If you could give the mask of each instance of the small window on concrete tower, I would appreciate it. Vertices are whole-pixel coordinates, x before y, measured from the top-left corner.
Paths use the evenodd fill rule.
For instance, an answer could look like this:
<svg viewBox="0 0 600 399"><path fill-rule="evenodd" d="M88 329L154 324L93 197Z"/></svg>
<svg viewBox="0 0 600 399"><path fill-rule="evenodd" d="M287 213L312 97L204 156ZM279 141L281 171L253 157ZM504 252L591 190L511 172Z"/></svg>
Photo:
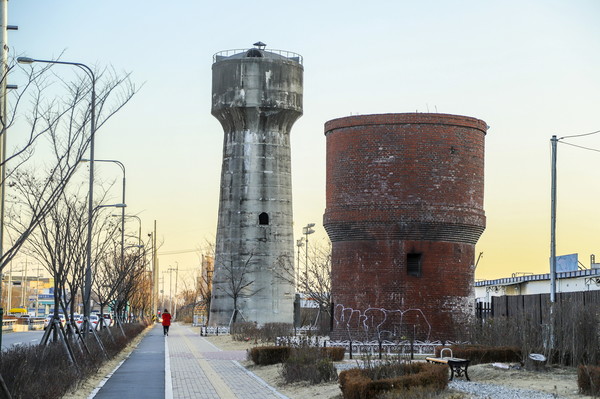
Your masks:
<svg viewBox="0 0 600 399"><path fill-rule="evenodd" d="M421 264L422 253L408 253L406 262L407 266L407 275L419 277L422 275Z"/></svg>
<svg viewBox="0 0 600 399"><path fill-rule="evenodd" d="M269 217L267 213L264 212L259 215L259 224L262 225L268 225L269 223Z"/></svg>

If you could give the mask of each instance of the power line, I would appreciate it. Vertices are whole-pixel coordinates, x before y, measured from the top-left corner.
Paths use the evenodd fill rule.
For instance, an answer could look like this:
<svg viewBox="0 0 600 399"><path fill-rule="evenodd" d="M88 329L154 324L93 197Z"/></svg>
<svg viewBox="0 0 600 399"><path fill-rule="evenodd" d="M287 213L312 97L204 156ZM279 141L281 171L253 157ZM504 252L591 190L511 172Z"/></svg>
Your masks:
<svg viewBox="0 0 600 399"><path fill-rule="evenodd" d="M600 130L599 130L597 131L596 131L588 133L576 135L565 136L558 139L559 140L561 140L567 138L581 137L595 134L600 133Z"/></svg>
<svg viewBox="0 0 600 399"><path fill-rule="evenodd" d="M591 148L578 145L577 145L570 143L562 141L559 141L559 143L565 144L571 146L583 149L596 152L600 152L600 150L598 149Z"/></svg>

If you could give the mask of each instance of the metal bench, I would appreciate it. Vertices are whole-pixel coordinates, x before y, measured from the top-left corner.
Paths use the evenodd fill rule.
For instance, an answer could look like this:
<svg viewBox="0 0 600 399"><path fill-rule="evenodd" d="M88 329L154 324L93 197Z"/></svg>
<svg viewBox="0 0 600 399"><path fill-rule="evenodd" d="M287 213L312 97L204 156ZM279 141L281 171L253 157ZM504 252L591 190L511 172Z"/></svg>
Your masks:
<svg viewBox="0 0 600 399"><path fill-rule="evenodd" d="M470 381L468 374L468 368L470 360L458 358L453 357L452 350L449 348L443 348L440 352L440 357L427 357L426 361L431 363L444 364L449 365L451 372L450 380L454 380L453 379L455 372L458 377L463 377L463 373L467 381ZM444 351L449 351L451 356L444 356Z"/></svg>

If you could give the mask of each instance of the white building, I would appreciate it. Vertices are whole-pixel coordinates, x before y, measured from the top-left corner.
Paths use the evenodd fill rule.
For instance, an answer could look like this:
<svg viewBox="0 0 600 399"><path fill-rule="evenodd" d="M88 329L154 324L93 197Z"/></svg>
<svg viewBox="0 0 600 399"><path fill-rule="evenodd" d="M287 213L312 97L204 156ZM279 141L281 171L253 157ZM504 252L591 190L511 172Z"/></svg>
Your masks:
<svg viewBox="0 0 600 399"><path fill-rule="evenodd" d="M516 295L550 294L550 273L547 274L527 275L516 276L493 280L485 280L475 282L475 295L478 302L490 302L492 296ZM577 292L585 291L600 290L600 268L595 268L580 270L556 273L556 293Z"/></svg>

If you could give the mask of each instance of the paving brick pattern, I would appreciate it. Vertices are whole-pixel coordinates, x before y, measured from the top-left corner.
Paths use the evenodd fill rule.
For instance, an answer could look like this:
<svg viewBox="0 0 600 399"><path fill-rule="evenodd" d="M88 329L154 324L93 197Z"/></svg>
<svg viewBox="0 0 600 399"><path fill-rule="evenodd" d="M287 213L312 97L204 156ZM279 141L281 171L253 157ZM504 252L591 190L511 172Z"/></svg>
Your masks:
<svg viewBox="0 0 600 399"><path fill-rule="evenodd" d="M273 398L282 399L286 397L255 378L236 362L245 358L245 353L240 351L220 351L208 341L199 335L197 331L185 326L175 324L171 327L168 338L166 337L170 355L170 362L173 392L173 399L185 399L198 398L202 399L223 398L256 399L269 399Z"/></svg>

